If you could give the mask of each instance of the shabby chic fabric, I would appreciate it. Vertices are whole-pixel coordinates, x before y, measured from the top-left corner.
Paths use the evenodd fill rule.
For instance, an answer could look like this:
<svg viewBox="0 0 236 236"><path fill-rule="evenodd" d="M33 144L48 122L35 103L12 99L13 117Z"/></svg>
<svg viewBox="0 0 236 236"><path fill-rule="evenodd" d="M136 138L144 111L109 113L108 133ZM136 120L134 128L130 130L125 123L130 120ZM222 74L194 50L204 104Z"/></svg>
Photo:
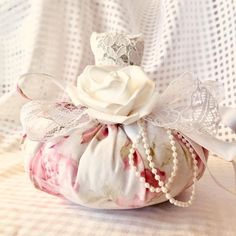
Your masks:
<svg viewBox="0 0 236 236"><path fill-rule="evenodd" d="M137 37L121 33L105 32L107 33L92 33L90 42L97 64L86 66L83 72L78 76L76 86L70 85L64 88L72 102L56 101L50 103L45 100L32 99L25 90L32 79L31 74L26 75L17 86L18 90L29 102L24 105L21 111L21 120L24 131L23 148L25 155L25 169L36 188L41 190L67 199L75 203L94 208L116 209L139 208L169 200L173 205L185 207L190 206L194 200L196 182L202 175L205 168L208 152L192 140L188 140L178 131L171 131L168 126L166 127L143 120L155 109L162 113L160 106L156 107L156 100L160 95L156 90L156 83L147 76L139 65L133 65L143 53L143 47L135 47L139 44L144 45L141 36ZM205 102L201 103L198 97L198 110L206 110L200 121L193 120L195 126L200 126L212 113L211 109L205 108ZM178 201L174 198L191 185L193 185L191 194L187 202ZM166 91L172 101L177 107L182 106L181 99L174 99L169 86ZM38 74L38 82L44 80L44 74ZM189 88L187 82L184 86L191 91L190 87L194 80L190 80ZM183 96L186 101L193 99L191 95ZM204 87L208 95L204 100L208 101L207 97L213 95ZM57 84L53 78L52 85L56 88ZM161 104L168 109L168 103ZM153 115L157 121L159 115ZM211 118L210 123L215 122Z"/></svg>

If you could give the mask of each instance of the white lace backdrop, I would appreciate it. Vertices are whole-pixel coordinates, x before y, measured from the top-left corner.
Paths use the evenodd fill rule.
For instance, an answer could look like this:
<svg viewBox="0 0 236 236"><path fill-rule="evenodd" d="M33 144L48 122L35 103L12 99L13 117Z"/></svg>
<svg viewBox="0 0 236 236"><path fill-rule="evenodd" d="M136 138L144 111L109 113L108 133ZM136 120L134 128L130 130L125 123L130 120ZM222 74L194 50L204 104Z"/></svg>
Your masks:
<svg viewBox="0 0 236 236"><path fill-rule="evenodd" d="M0 151L12 150L19 147L21 130L19 120L19 111L25 100L16 93L16 84L20 75L27 73L46 73L66 82L71 83L75 82L77 76L87 64L95 64L89 44L89 38L92 32L115 31L133 33L143 33L145 41L145 47L142 66L148 75L156 81L160 92L164 90L169 82L186 70L194 72L199 79L204 80L210 79L219 81L224 84L226 97L224 104L236 107L236 0L231 0L1 0L0 5L0 145ZM39 83L32 85L31 92L44 98L54 93L59 99L61 95L57 89ZM231 140L232 137L227 129L221 129L220 135Z"/></svg>

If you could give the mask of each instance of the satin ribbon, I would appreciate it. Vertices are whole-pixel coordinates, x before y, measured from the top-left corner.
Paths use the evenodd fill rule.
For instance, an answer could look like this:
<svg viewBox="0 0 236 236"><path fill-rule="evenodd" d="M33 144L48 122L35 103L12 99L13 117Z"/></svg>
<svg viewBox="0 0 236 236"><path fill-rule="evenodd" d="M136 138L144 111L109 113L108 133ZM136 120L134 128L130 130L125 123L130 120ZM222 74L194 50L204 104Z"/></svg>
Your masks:
<svg viewBox="0 0 236 236"><path fill-rule="evenodd" d="M229 190L214 177L209 168L203 152L196 143L205 148L209 151L213 153L218 155L218 157L222 158L227 161L231 162L233 166L235 175L235 184L236 182L236 142L226 142L219 139L209 133L195 131L194 129L190 131L184 127L178 126L174 127L172 123L171 127L166 127L166 125L159 124L155 124L155 125L166 128L176 129L177 131L182 133L195 149L202 161L206 167L210 175L214 181L218 186L231 193L236 195L236 191ZM236 109L228 107L219 107L219 118L222 123L230 128L236 133ZM24 97L30 100L33 100L28 96L26 95L22 88L22 84L24 88L28 86L25 83L29 77L36 74L28 74L21 77L17 86L18 92ZM44 75L50 83L54 84L64 92L67 93L67 89L65 85L52 77L48 75ZM173 85L176 83L178 84L181 80L177 81L170 86L164 92L164 97L159 100L165 103L164 105L168 106L166 102L165 96L174 89L175 89ZM186 73L181 76L181 78L187 75ZM173 104L172 100L171 102L172 106ZM189 83L190 81L186 81Z"/></svg>
<svg viewBox="0 0 236 236"><path fill-rule="evenodd" d="M195 148L195 150L206 167L210 175L216 184L228 192L233 194L236 195L236 142L227 142L220 140L209 134L205 134L203 133L199 134L198 132L192 133L193 132L188 132L185 130L179 130L182 134L186 136L186 138ZM215 154L220 158L224 159L226 161L231 162L233 169L234 172L235 186L233 190L231 190L227 188L218 180L216 178L212 173L207 164L207 162L204 155L195 144L197 144L196 143L202 146L211 152ZM221 122L226 126L230 128L235 132L236 132L236 110L235 108L225 107L220 107L220 112Z"/></svg>
<svg viewBox="0 0 236 236"><path fill-rule="evenodd" d="M194 149L205 166L208 172L215 183L221 188L230 193L234 195L236 195L236 193L235 189L232 190L225 187L214 175L211 171L208 165L202 148L200 148L200 146L191 139L187 137L184 138L191 144L191 145ZM234 171L234 175L236 173L235 164L235 163L236 162L232 161ZM235 179L236 181L236 178Z"/></svg>

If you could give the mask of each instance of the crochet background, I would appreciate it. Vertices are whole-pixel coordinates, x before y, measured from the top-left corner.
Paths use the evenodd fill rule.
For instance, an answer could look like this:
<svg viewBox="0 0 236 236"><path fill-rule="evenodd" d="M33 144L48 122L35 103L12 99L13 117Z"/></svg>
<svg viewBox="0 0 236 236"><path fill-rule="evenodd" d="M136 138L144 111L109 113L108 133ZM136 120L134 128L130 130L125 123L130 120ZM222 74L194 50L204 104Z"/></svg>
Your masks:
<svg viewBox="0 0 236 236"><path fill-rule="evenodd" d="M28 73L48 73L57 79L70 83L75 82L77 76L87 64L95 64L89 44L89 38L92 32L115 31L133 33L143 33L145 40L145 48L142 66L148 75L156 81L160 92L164 90L169 82L186 70L194 72L199 79L204 80L210 79L219 81L224 85L226 97L224 105L236 106L236 82L235 78L236 56L236 0L230 0L88 0L2 0L0 4L0 145L0 151L18 149L20 141L21 129L19 119L19 112L22 105L26 100L20 97L16 91L16 84L21 74ZM63 95L54 88L39 83L32 85L31 92L45 99L53 94L59 98ZM221 129L219 135L227 139L232 139L230 131L226 129Z"/></svg>

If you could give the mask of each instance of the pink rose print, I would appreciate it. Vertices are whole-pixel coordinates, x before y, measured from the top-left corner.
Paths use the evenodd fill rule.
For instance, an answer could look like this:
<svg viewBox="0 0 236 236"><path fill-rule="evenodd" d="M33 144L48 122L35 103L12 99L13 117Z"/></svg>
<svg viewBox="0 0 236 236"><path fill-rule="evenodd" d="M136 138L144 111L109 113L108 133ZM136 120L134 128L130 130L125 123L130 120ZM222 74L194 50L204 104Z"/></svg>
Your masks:
<svg viewBox="0 0 236 236"><path fill-rule="evenodd" d="M117 129L117 126L115 125L104 125L100 124L86 131L82 134L82 139L81 144L85 143L89 143L94 137L99 141L100 141L105 138L108 137L109 133L109 129Z"/></svg>
<svg viewBox="0 0 236 236"><path fill-rule="evenodd" d="M146 183L147 182L152 186L156 188L157 187L159 187L158 181L155 179L155 175L152 173L150 169L146 168L141 172L141 176L145 178L146 179ZM166 178L166 175L164 171L159 171L161 170L157 169L157 174L162 178L160 179L164 182ZM146 190L149 191L149 189Z"/></svg>
<svg viewBox="0 0 236 236"><path fill-rule="evenodd" d="M150 201L154 198L158 198L162 193L153 193L148 190L150 189L146 189L146 191L145 196L140 196L137 194L135 194L133 198L129 199L128 199L124 197L119 197L116 201L117 205L122 206L120 207L136 208L144 206ZM141 176L145 177L146 181L151 185L154 187L159 187L158 181L156 180L155 179L154 175L151 171L150 169L146 168L141 172ZM164 181L166 180L166 176L165 172L158 169L157 169L162 181Z"/></svg>
<svg viewBox="0 0 236 236"><path fill-rule="evenodd" d="M91 128L88 130L84 132L83 131L82 137L81 144L85 143L89 143L94 137L101 128L103 126L100 124L96 126Z"/></svg>
<svg viewBox="0 0 236 236"><path fill-rule="evenodd" d="M60 188L65 185L67 186L71 185L75 189L79 188L75 182L77 174L78 166L78 162L60 153L56 148L52 148L45 150L44 144L39 150L31 161L30 166L30 177L36 188L38 188L48 193L55 195L61 196L60 192Z"/></svg>
<svg viewBox="0 0 236 236"><path fill-rule="evenodd" d="M96 135L96 139L99 141L100 141L105 138L109 135L109 130L107 125L102 126L101 128Z"/></svg>
<svg viewBox="0 0 236 236"><path fill-rule="evenodd" d="M154 174L152 173L150 169L146 168L141 172L141 176L144 177L145 177L146 181L147 182L152 186L156 188L157 187L159 187L159 183L158 182L155 178ZM146 189L145 201L148 202L152 200L154 198L156 198L162 194L161 192L159 193L153 193L148 189ZM157 168L157 173L161 178L161 179L164 183L166 179L166 174L165 172L158 169Z"/></svg>

